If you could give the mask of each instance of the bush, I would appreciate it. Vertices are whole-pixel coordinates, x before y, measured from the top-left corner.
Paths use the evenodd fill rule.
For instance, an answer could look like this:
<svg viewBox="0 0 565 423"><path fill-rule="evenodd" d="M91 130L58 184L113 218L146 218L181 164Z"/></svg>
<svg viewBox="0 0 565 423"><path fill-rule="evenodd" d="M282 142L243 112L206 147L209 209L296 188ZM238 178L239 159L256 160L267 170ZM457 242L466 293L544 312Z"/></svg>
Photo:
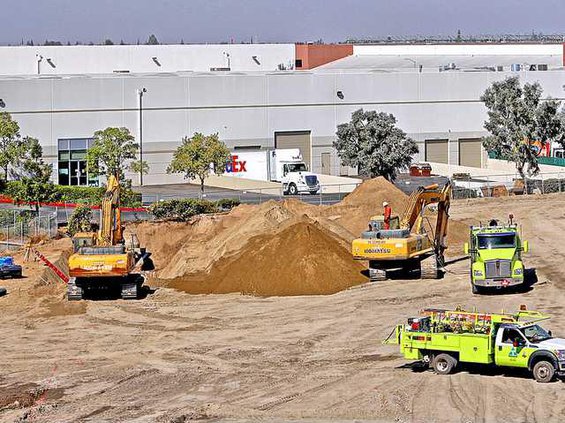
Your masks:
<svg viewBox="0 0 565 423"><path fill-rule="evenodd" d="M70 203L82 203L90 205L100 205L105 191L104 187L65 186L62 185L55 185L53 194L48 201ZM134 192L131 188L122 187L121 192L121 207L137 207L141 206L141 193ZM9 181L4 190L0 191L11 198L21 198L21 193L23 186L21 181Z"/></svg>
<svg viewBox="0 0 565 423"><path fill-rule="evenodd" d="M91 221L92 219L92 212L91 208L85 205L77 206L69 218L68 225L68 233L72 236L79 232L87 232L91 231L92 227Z"/></svg>
<svg viewBox="0 0 565 423"><path fill-rule="evenodd" d="M235 207L241 204L240 200L234 199L221 199L216 202L216 204L217 208L221 211L225 211L230 210Z"/></svg>
<svg viewBox="0 0 565 423"><path fill-rule="evenodd" d="M180 221L187 221L195 215L215 213L222 211L228 210L240 204L239 200L231 199L223 199L215 202L199 199L174 199L176 200L163 201L152 204L149 209L155 218Z"/></svg>

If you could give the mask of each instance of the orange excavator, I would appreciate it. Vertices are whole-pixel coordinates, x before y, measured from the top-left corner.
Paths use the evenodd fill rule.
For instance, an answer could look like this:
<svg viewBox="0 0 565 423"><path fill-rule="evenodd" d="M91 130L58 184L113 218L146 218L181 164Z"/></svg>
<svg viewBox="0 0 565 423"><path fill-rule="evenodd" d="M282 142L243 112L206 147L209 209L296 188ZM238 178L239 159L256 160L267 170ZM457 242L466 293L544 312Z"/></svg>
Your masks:
<svg viewBox="0 0 565 423"><path fill-rule="evenodd" d="M110 175L100 211L100 226L98 232L83 232L75 234L72 240L74 253L68 258L69 276L67 295L69 300L81 300L87 290L120 288L122 299L138 298L139 288L143 285L145 279L141 271L144 263L148 262L150 254L144 248L140 248L138 237L134 234L126 241L121 220L120 205L120 185L116 177Z"/></svg>
<svg viewBox="0 0 565 423"><path fill-rule="evenodd" d="M452 187L450 181L441 188L436 184L420 188L412 193L401 218L395 216L391 218L390 229L384 229L382 216L374 216L370 222L371 230L363 233L362 238L354 240L352 244L352 253L355 259L368 261L370 281L387 280L387 272L396 270L413 271L420 271L420 277L427 279L435 279L439 277L439 269L442 265L444 251L447 247L446 241L450 201ZM435 225L432 221L431 214L435 215Z"/></svg>

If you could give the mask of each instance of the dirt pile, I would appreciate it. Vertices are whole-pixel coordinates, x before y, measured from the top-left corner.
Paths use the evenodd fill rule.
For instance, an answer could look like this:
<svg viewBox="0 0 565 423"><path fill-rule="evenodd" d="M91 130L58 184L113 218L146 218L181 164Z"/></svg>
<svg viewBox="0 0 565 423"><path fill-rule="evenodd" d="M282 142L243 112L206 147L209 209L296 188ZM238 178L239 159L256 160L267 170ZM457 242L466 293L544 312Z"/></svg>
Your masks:
<svg viewBox="0 0 565 423"><path fill-rule="evenodd" d="M252 237L263 234L269 234L282 229L284 223L297 216L282 204L274 201L270 201L257 206L249 205L241 205L227 214L200 216L188 223L160 223L146 222L138 225L135 229L142 245L146 246L153 255L155 265L158 270L157 274L159 278L169 279L200 271L209 271L213 263L221 259L225 259L240 252Z"/></svg>
<svg viewBox="0 0 565 423"><path fill-rule="evenodd" d="M208 274L201 273L178 278L168 283L168 286L190 293L198 294L207 293L217 294L235 292L263 296L280 296L330 294L367 281L361 272L364 267L353 260L349 251L342 247L333 234L310 219L302 218L299 222L292 224L276 234L264 234L252 238L236 256L217 262Z"/></svg>
<svg viewBox="0 0 565 423"><path fill-rule="evenodd" d="M364 182L360 185L339 203L328 207L322 211L322 215L332 219L357 237L360 233L366 229L369 220L371 216L381 214L383 209L382 204L385 200L390 204L395 215L399 215L403 212L408 196L383 177L378 177Z"/></svg>

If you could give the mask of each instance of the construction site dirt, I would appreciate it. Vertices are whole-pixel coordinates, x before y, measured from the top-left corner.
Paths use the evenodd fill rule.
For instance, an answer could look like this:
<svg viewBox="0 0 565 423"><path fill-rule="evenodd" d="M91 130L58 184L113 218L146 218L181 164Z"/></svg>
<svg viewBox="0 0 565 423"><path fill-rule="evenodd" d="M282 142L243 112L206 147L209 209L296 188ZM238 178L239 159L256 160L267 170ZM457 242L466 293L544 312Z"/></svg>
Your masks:
<svg viewBox="0 0 565 423"><path fill-rule="evenodd" d="M565 195L526 196L452 201L447 272L440 280L398 279L369 284L361 263L351 260L348 243L364 229L369 216L380 213L383 199L400 211L406 198L382 180L372 180L335 206L317 207L294 201L241 206L226 214L199 217L188 223L168 222L146 222L132 225L152 255L157 270L148 283L154 290L143 299L135 301L114 300L66 301L64 284L37 262L23 263L25 278L0 281L10 292L0 299L0 421L66 422L91 421L181 422L191 420L268 421L309 420L425 422L480 421L564 421L565 399L562 382L539 384L526 373L464 366L454 375L443 376L408 366L395 345L381 345L394 326L425 307L475 307L484 311L516 310L521 304L553 315L547 326L557 336L565 336L565 316L561 314L565 293L561 273L562 255L556 252L565 231ZM524 258L531 278L526 289L479 296L471 293L467 260L461 259L470 224L495 218L504 219L512 212L532 250ZM62 239L37 246L43 254L63 267L70 248L70 240ZM14 257L21 264L23 252Z"/></svg>

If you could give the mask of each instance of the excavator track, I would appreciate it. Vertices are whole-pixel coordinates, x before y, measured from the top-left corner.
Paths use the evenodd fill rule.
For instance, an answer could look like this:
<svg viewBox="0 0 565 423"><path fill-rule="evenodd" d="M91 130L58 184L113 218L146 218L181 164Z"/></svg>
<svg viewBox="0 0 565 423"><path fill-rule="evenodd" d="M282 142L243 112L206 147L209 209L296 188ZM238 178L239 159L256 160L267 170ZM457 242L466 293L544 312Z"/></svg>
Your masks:
<svg viewBox="0 0 565 423"><path fill-rule="evenodd" d="M67 299L70 301L78 301L83 299L83 297L84 291L82 287L76 285L76 278L73 277L68 279L67 286Z"/></svg>
<svg viewBox="0 0 565 423"><path fill-rule="evenodd" d="M437 255L434 254L426 258L421 261L421 279L438 279L439 275L438 260Z"/></svg>
<svg viewBox="0 0 565 423"><path fill-rule="evenodd" d="M369 268L369 278L371 282L377 282L387 280L386 270L376 267L374 263L370 261Z"/></svg>

